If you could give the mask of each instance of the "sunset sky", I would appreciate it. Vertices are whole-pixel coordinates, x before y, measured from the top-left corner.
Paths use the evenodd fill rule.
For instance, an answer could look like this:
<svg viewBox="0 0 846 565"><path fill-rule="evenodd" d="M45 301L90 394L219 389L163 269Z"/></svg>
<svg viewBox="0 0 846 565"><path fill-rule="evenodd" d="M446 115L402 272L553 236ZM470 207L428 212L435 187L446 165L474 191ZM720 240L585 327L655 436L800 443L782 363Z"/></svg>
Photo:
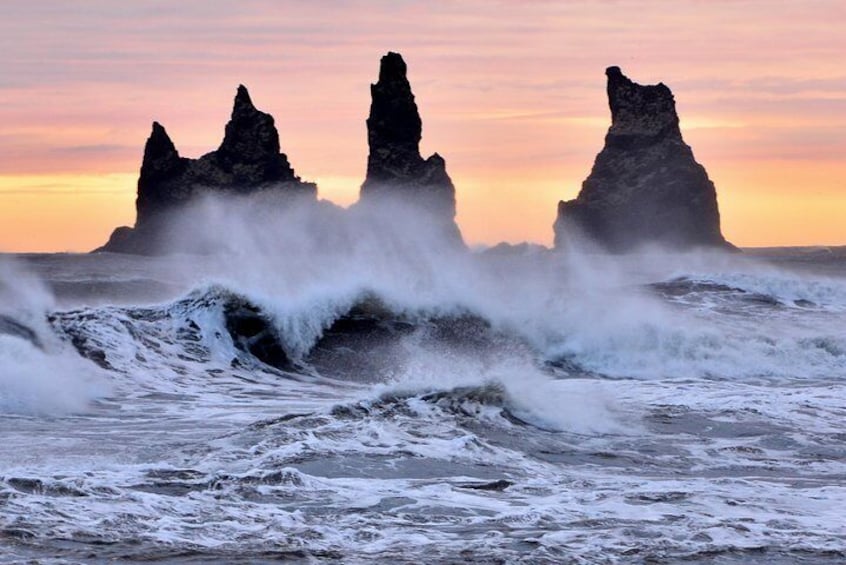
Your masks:
<svg viewBox="0 0 846 565"><path fill-rule="evenodd" d="M665 82L675 94L684 137L716 185L726 238L740 246L846 244L846 4L843 0L779 1L544 1L530 2L373 0L325 2L225 1L4 0L0 32L0 251L86 251L104 243L114 226L133 224L136 178L152 120L161 121L183 156L196 157L219 146L238 83L247 85L257 107L275 116L283 148L299 176L319 183L319 196L345 206L355 201L365 172L367 150L365 120L369 109L369 83L376 81L380 56L391 49L403 54L423 121L422 152L442 154L457 189L459 223L468 243L529 240L549 245L558 200L574 198L589 171L609 123L604 68L616 64L637 83Z"/></svg>

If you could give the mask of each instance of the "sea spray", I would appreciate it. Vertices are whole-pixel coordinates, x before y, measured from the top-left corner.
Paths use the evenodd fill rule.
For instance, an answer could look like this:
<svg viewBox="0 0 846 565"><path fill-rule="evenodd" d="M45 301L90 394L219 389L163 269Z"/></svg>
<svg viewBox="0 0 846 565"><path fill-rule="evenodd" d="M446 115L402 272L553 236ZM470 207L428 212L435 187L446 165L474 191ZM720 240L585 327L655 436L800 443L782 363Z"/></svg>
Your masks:
<svg viewBox="0 0 846 565"><path fill-rule="evenodd" d="M91 400L107 393L109 389L105 376L92 362L79 356L74 348L58 339L47 321L47 314L53 303L52 295L39 278L19 264L4 258L0 263L0 413L46 416L57 416L85 410Z"/></svg>
<svg viewBox="0 0 846 565"><path fill-rule="evenodd" d="M615 414L613 394L604 383L577 379L558 380L553 378L522 351L504 350L473 355L443 345L439 347L421 346L406 349L402 368L386 383L375 388L377 395L394 395L419 396L438 391L477 391L467 398L483 405L494 403L493 408L507 410L510 415L541 429L574 433L599 433L622 432L636 423L623 424Z"/></svg>
<svg viewBox="0 0 846 565"><path fill-rule="evenodd" d="M344 220L329 230L338 236L328 243L308 224L340 216L316 212L298 220L267 210L264 221L240 228L261 245L199 255L179 254L157 259L102 256L37 258L51 282L79 276L81 264L124 277L135 268L155 279L193 275L182 296L157 303L73 304L66 298L49 315L49 326L61 342L102 363L114 388L107 399L68 418L62 407L39 418L0 414L0 560L183 559L187 552L199 560L259 561L271 558L448 561L458 555L478 560L562 561L575 553L623 562L639 557L699 562L756 560L763 553L786 561L842 562L844 547L838 528L843 497L844 320L833 293L818 306L787 304L787 292L757 299L769 277L782 276L803 297L803 283L826 283L821 276L772 268L751 257L651 253L632 258L583 254L464 252L399 238L415 218ZM226 328L226 303L248 304L288 349L306 352L290 370L271 366L236 346ZM381 253L378 222L398 223ZM250 216L220 202L221 217ZM229 233L226 220L216 227L221 240ZM725 277L750 276L734 285ZM374 235L354 238L354 228ZM24 360L33 349L14 350ZM370 357L366 367L349 362ZM29 340L10 336L19 347Z"/></svg>
<svg viewBox="0 0 846 565"><path fill-rule="evenodd" d="M185 210L172 227L178 251L203 250L203 255L182 255L202 284L220 284L254 303L276 326L279 338L293 358L304 358L328 329L363 297L375 297L388 311L414 325L436 318L471 316L484 321L493 331L510 335L530 346L539 358L571 369L571 377L588 372L618 378L711 377L715 378L780 377L795 373L815 376L839 370L844 360L831 352L840 347L837 330L820 331L815 322L762 324L770 309L789 299L791 308L814 307L836 310L842 302L840 282L791 273L738 254L711 250L677 253L651 248L629 256L613 256L579 248L555 252L496 254L471 252L456 244L424 210L386 200L343 210L327 202L283 201L268 194L249 197L207 197ZM652 283L671 282L694 271L702 281L713 275L716 286L703 294L685 290L670 303ZM737 323L707 317L709 307L750 314ZM755 301L756 293L774 291L772 302ZM723 289L736 283L737 293L723 293ZM835 347L817 347L812 344L833 342Z"/></svg>

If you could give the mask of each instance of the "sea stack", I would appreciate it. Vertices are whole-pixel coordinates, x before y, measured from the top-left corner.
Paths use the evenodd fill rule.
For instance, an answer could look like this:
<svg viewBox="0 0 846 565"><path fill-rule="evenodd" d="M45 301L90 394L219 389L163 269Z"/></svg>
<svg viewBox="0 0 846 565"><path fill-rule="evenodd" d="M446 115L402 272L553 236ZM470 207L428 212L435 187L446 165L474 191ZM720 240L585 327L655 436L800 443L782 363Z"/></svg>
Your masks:
<svg viewBox="0 0 846 565"><path fill-rule="evenodd" d="M419 206L433 213L434 217L442 219L449 230L460 240L460 233L454 220L456 212L455 188L447 172L444 159L436 153L425 159L420 154L419 145L422 134L422 123L407 75L407 65L399 53L389 52L381 59L378 83L371 84L371 106L367 123L369 151L366 178L360 190L360 201L364 203L387 197Z"/></svg>
<svg viewBox="0 0 846 565"><path fill-rule="evenodd" d="M163 228L175 212L198 196L211 193L246 194L266 190L281 191L286 194L316 197L315 183L304 182L295 174L285 154L280 152L279 136L272 116L255 108L246 88L241 84L237 89L230 121L226 126L224 138L219 148L197 159L181 157L163 126L155 121L146 144L137 189L135 228L121 227L114 231L108 243L97 251L150 254L162 251L166 244Z"/></svg>
<svg viewBox="0 0 846 565"><path fill-rule="evenodd" d="M682 139L673 94L665 84L639 85L627 78L617 66L607 68L607 90L612 120L602 151L597 155L593 168L576 199L559 203L555 231L555 245L559 248L575 235L586 236L612 252L625 252L645 244L658 244L671 249L685 249L697 247L732 247L721 234L716 191L703 166L696 162L691 149Z"/></svg>

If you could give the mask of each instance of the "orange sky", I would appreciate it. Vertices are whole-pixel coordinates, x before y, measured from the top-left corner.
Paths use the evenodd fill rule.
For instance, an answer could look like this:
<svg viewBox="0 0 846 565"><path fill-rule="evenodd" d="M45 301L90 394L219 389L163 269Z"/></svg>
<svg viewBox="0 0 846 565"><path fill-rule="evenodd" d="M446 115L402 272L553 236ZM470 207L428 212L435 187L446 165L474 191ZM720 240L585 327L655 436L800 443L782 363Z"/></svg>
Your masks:
<svg viewBox="0 0 846 565"><path fill-rule="evenodd" d="M237 84L246 83L257 106L275 116L283 148L298 174L319 184L320 196L344 205L355 201L364 174L367 154L365 120L369 107L369 84L376 80L379 59L388 49L403 53L424 123L422 152L442 154L458 191L459 222L468 243L527 240L550 244L557 201L574 197L601 147L608 120L604 67L617 64L637 83L665 82L675 93L685 138L717 186L725 236L739 246L846 244L846 32L846 2L835 0L793 2L709 1L428 2L407 0L311 2L249 1L5 1L0 29L0 251L85 251L104 243L113 227L134 222L135 180L151 121L162 121L183 156L196 157L219 145Z"/></svg>

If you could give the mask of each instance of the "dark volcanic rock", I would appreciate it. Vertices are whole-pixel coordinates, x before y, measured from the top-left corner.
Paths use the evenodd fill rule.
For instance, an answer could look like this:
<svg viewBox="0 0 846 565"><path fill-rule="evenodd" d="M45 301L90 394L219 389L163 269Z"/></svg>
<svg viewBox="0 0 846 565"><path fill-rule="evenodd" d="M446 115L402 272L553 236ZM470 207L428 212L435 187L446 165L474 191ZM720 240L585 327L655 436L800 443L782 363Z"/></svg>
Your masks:
<svg viewBox="0 0 846 565"><path fill-rule="evenodd" d="M217 151L207 156L212 164L223 173L223 182L228 186L244 191L250 191L257 187L285 183L291 183L290 189L314 192L314 186L309 183L301 183L288 162L286 155L280 153L279 136L272 116L256 109L251 100L246 88L242 84L238 89L234 104L230 122L226 125L224 139Z"/></svg>
<svg viewBox="0 0 846 565"><path fill-rule="evenodd" d="M180 157L174 145L164 128L158 122L154 122L150 136L146 143L138 184L136 207L137 214L136 227L143 226L162 213L188 199L192 189L181 182L188 165L189 159ZM117 228L110 239L119 245L121 240L130 240L133 234L124 228Z"/></svg>
<svg viewBox="0 0 846 565"><path fill-rule="evenodd" d="M367 121L369 152L366 178L361 188L361 202L368 202L385 195L422 206L443 220L459 239L460 235L454 221L456 210L455 189L447 173L444 159L436 153L426 159L422 158L419 148L422 132L422 123L408 79L406 64L400 54L390 52L381 59L378 83L371 85L372 103Z"/></svg>
<svg viewBox="0 0 846 565"><path fill-rule="evenodd" d="M225 129L225 136L219 148L197 159L182 158L166 131L158 122L154 122L151 134L146 143L138 184L136 205L137 215L135 228L119 227L113 233L108 243L98 250L134 253L154 253L162 250L166 243L163 227L173 213L196 197L208 193L226 193L245 194L265 190L282 191L287 194L314 197L316 193L316 184L301 181L290 165L286 155L280 152L279 136L272 116L255 108L246 88L242 84L237 91L230 120Z"/></svg>
<svg viewBox="0 0 846 565"><path fill-rule="evenodd" d="M696 162L690 147L682 139L673 96L669 88L662 83L645 86L637 84L624 76L618 66L606 69L608 79L607 88L612 122L605 139L605 146L596 158L593 168L576 199L559 203L558 216L555 225L555 245L560 248L573 233L584 234L612 252L626 251L645 243L656 243L678 249L702 246L733 247L722 237L715 187L702 166Z"/></svg>

